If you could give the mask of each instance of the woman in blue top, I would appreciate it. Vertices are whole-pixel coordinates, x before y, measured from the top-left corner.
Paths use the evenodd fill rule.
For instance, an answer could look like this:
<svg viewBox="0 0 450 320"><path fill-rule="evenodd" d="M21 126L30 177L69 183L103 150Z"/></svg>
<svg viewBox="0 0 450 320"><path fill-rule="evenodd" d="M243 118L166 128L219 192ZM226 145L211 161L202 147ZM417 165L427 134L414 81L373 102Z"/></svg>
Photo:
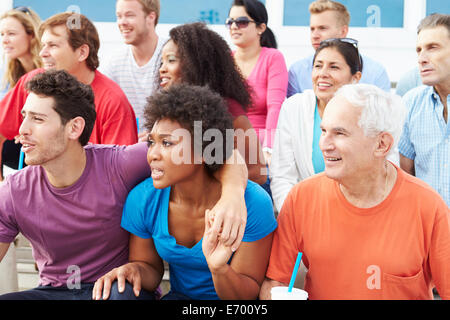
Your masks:
<svg viewBox="0 0 450 320"><path fill-rule="evenodd" d="M211 228L214 218L208 212L220 198L221 185L211 174L220 168L233 150L233 129L232 121L222 98L205 87L176 84L151 96L145 112L149 137L149 149L147 157L153 175L133 189L128 196L123 212L122 227L130 232L130 263L113 270L96 282L94 296L103 292L103 298L107 298L113 281L117 280L119 292L125 288L125 279L133 286L136 297L140 290L154 291L159 285L163 275L163 259L169 263L171 291L165 298L202 299L256 299L267 268L272 239L272 233L276 227L271 200L267 193L257 184L249 181L244 195L247 208L247 222L242 243L236 252L221 242L220 237L212 236Z"/></svg>

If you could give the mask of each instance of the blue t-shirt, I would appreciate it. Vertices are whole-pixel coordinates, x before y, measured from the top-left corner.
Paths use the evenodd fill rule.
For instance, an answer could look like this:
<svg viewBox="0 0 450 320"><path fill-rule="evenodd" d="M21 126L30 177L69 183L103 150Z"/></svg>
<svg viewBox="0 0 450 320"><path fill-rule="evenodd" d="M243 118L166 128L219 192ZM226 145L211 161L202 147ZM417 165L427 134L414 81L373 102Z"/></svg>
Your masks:
<svg viewBox="0 0 450 320"><path fill-rule="evenodd" d="M152 179L148 178L133 189L128 196L123 212L122 227L135 235L145 239L152 237L159 256L169 264L171 290L181 293L193 299L206 300L219 299L215 291L212 277L202 250L202 239L191 248L179 245L174 237L169 234L168 223L168 208L171 188L159 189L154 188ZM245 200L247 208L247 223L243 239L244 242L252 242L263 238L275 230L277 224L274 216L272 202L266 191L252 181L248 181L245 193Z"/></svg>
<svg viewBox="0 0 450 320"><path fill-rule="evenodd" d="M316 174L319 173L323 172L325 169L325 165L323 156L322 151L321 151L319 146L319 142L322 132L321 128L320 127L321 123L321 119L319 113L317 103L316 103L314 119L313 139L312 154L312 159L314 170Z"/></svg>

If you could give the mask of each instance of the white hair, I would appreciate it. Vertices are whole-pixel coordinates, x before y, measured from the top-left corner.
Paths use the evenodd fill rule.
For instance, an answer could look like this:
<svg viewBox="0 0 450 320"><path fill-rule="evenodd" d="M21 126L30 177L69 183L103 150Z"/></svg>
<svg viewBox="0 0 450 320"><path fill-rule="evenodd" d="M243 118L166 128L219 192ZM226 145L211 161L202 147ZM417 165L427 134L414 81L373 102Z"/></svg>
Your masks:
<svg viewBox="0 0 450 320"><path fill-rule="evenodd" d="M402 131L404 122L407 112L400 96L386 92L376 86L368 84L349 84L341 87L335 94L335 96L341 96L354 106L362 108L362 110L358 125L363 129L365 136L372 137L382 132L386 132L392 135L394 139L394 143L390 150L390 153L394 152Z"/></svg>

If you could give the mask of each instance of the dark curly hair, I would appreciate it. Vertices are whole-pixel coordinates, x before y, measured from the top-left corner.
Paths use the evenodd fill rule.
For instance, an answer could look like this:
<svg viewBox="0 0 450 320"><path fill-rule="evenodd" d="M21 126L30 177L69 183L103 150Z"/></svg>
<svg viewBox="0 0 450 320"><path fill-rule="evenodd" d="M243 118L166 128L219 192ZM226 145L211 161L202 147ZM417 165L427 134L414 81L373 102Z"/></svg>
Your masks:
<svg viewBox="0 0 450 320"><path fill-rule="evenodd" d="M146 122L146 129L150 132L157 121L164 119L169 119L177 122L191 134L194 150L201 150L205 161L205 166L211 174L220 168L230 156L234 147L233 133L227 140L227 129L233 129L232 119L221 96L205 86L196 86L180 83L182 84L175 84L164 90L157 91L147 99L148 103L144 111L144 115ZM213 142L220 143L222 148L219 150L211 150L211 158L208 160L205 150L210 144L207 131L211 129L218 130L223 140ZM201 142L194 135L194 129L198 130L199 121L201 125ZM193 144L197 144L197 149Z"/></svg>
<svg viewBox="0 0 450 320"><path fill-rule="evenodd" d="M224 98L231 98L238 102L245 110L251 106L250 89L246 81L235 64L231 50L225 40L219 34L209 29L204 23L198 22L178 26L170 30L170 39L178 46L178 55L180 60L181 80L186 83L199 86L208 86L214 91L218 93Z"/></svg>
<svg viewBox="0 0 450 320"><path fill-rule="evenodd" d="M91 135L96 119L96 114L94 100L94 94L91 87L80 82L73 76L63 70L51 70L35 75L26 85L26 89L30 92L48 97L52 97L55 102L53 108L60 116L63 126L70 120L79 116L85 120L85 127L79 138L79 142L83 146L87 144Z"/></svg>

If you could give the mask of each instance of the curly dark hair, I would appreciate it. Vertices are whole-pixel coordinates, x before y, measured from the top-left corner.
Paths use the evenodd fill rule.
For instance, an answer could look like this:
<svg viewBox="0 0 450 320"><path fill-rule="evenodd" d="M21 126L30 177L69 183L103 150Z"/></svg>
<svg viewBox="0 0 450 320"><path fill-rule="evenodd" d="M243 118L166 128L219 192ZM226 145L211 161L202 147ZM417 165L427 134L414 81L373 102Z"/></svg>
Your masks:
<svg viewBox="0 0 450 320"><path fill-rule="evenodd" d="M26 89L30 92L48 97L52 97L55 102L53 108L60 116L63 126L70 120L79 116L85 120L85 127L79 138L79 142L83 146L87 144L91 135L96 119L96 114L94 100L94 94L91 87L80 82L73 76L63 70L49 70L38 74L31 79L26 85Z"/></svg>
<svg viewBox="0 0 450 320"><path fill-rule="evenodd" d="M198 22L178 26L170 30L170 38L178 47L178 55L180 59L181 80L186 83L199 86L208 86L214 91L218 93L224 98L230 98L236 100L246 111L251 105L250 88L237 67L232 56L232 52L227 43L220 35L209 29L204 23Z"/></svg>
<svg viewBox="0 0 450 320"><path fill-rule="evenodd" d="M197 86L180 83L182 84L175 84L164 90L158 91L148 98L148 103L145 109L144 114L146 122L145 127L150 132L157 121L164 119L169 119L177 122L191 134L194 150L201 150L205 161L205 166L211 174L220 168L230 156L234 147L234 143L233 134L227 137L227 129L233 129L232 120L222 97L205 86ZM211 150L211 158L207 157L205 150L211 143L204 133L211 129L218 130L222 138L222 141L214 141L214 144L221 143L221 150ZM193 133L198 130L201 123L201 142ZM197 144L197 149L193 144Z"/></svg>

